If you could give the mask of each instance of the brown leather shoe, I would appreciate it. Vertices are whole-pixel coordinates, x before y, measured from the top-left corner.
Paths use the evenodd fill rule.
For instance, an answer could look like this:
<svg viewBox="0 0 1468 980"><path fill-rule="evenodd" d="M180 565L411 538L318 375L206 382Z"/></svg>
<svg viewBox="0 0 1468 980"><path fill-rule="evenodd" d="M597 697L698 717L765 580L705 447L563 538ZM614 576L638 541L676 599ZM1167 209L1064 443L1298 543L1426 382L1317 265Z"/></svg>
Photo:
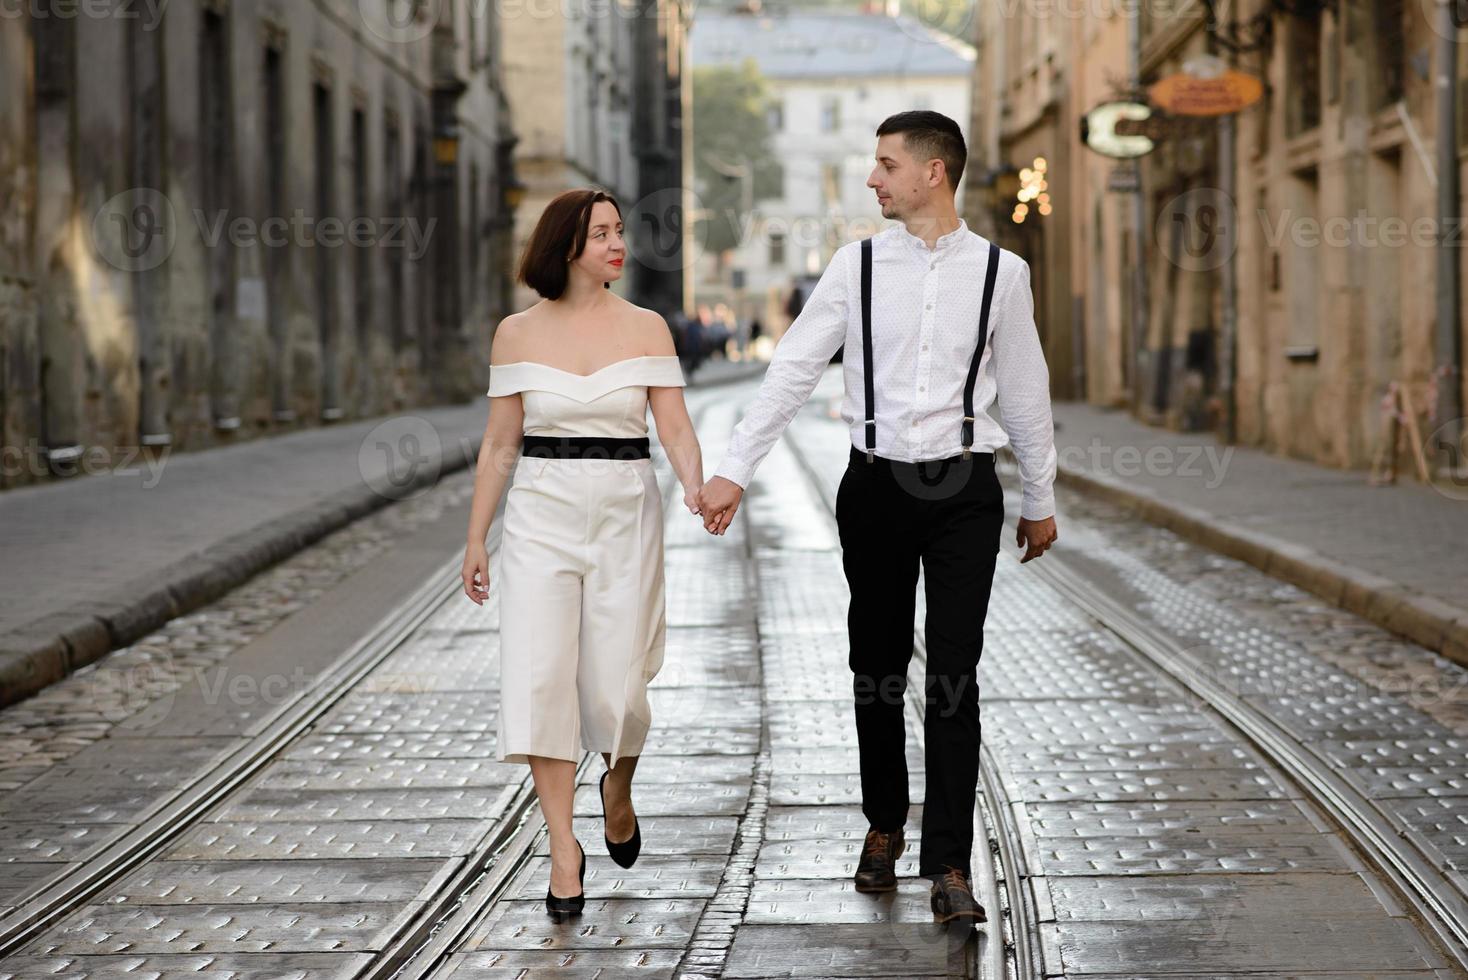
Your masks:
<svg viewBox="0 0 1468 980"><path fill-rule="evenodd" d="M906 847L902 830L887 834L871 828L867 833L857 869L854 875L855 890L859 892L884 892L897 890L895 863Z"/></svg>
<svg viewBox="0 0 1468 980"><path fill-rule="evenodd" d="M957 920L965 920L975 923L987 922L985 908L975 900L967 874L961 870L950 866L945 874L932 876L931 907L937 922L945 923Z"/></svg>

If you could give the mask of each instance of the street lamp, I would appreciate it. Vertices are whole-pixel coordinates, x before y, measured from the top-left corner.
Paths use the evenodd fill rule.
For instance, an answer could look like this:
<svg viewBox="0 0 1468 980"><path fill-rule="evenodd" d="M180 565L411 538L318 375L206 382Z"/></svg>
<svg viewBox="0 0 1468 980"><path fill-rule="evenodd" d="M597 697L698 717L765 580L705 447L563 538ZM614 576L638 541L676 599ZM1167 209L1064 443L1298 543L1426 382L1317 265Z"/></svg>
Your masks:
<svg viewBox="0 0 1468 980"><path fill-rule="evenodd" d="M513 174L503 188L502 195L505 210L512 213L516 211L525 198L528 187Z"/></svg>

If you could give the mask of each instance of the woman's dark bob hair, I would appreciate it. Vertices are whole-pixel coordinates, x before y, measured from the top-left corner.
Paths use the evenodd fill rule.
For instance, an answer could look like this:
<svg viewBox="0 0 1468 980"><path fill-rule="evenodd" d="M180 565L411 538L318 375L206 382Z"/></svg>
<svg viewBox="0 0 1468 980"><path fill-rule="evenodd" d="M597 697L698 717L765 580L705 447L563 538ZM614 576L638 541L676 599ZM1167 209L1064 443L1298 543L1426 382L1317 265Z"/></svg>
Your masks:
<svg viewBox="0 0 1468 980"><path fill-rule="evenodd" d="M562 192L548 203L533 230L522 257L517 279L547 299L556 300L562 296L567 286L570 263L582 254L587 240L589 223L594 204L600 201L610 202L621 217L620 205L610 193L596 188L580 188Z"/></svg>

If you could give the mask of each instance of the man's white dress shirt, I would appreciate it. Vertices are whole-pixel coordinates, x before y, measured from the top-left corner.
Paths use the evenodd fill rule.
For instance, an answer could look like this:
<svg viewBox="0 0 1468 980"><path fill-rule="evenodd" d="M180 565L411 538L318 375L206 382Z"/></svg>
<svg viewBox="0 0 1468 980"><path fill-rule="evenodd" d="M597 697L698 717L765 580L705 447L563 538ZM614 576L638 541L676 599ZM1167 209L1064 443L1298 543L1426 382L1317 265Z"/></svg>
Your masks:
<svg viewBox="0 0 1468 980"><path fill-rule="evenodd" d="M989 241L968 229L962 218L958 229L938 239L933 249L900 224L873 235L871 315L877 456L907 462L944 458L960 454L964 387L977 340ZM778 343L755 400L733 432L725 457L714 473L744 487L802 404L808 399L825 367L842 343L845 391L841 410L854 447L865 452L860 240L839 247L800 313ZM1028 263L1014 252L1002 249L990 312L989 333L975 385L974 452L991 452L1009 443L1018 461L1023 490L1021 515L1031 520L1053 516L1056 464L1048 373L1034 320ZM987 409L997 401L1002 422L996 422Z"/></svg>

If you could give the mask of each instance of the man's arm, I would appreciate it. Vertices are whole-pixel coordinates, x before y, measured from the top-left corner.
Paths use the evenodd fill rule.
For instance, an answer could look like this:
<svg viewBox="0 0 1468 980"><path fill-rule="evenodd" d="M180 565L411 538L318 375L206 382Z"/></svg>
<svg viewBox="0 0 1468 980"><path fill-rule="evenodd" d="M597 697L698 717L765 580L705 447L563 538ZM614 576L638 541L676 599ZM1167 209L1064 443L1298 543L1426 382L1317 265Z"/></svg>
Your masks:
<svg viewBox="0 0 1468 980"><path fill-rule="evenodd" d="M1029 265L1022 258L1020 270L996 309L998 315L991 333L991 352L1001 424L1008 436L1018 463L1022 486L1021 518L1028 521L1040 521L1055 515L1053 486L1057 467L1048 370L1034 320Z"/></svg>
<svg viewBox="0 0 1468 980"><path fill-rule="evenodd" d="M732 433L726 452L714 475L746 488L753 474L802 404L806 402L827 365L845 339L847 328L847 278L846 259L851 247L838 249L799 315L776 345L773 357L754 401Z"/></svg>

